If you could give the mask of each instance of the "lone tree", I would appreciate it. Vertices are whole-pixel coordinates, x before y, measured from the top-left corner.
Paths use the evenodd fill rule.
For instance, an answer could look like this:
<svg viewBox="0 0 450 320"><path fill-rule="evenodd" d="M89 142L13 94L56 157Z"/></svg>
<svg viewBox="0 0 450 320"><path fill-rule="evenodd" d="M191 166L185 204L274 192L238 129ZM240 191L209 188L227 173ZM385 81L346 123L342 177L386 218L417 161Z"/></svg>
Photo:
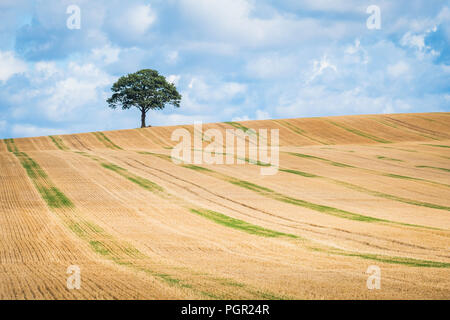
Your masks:
<svg viewBox="0 0 450 320"><path fill-rule="evenodd" d="M137 72L123 76L112 86L113 95L106 100L110 108L115 109L121 104L123 110L129 109L136 106L141 112L141 128L146 127L146 113L151 109L164 109L167 103L176 107L180 107L181 96L177 91L175 85L166 81L165 77L159 74L156 70L144 69Z"/></svg>

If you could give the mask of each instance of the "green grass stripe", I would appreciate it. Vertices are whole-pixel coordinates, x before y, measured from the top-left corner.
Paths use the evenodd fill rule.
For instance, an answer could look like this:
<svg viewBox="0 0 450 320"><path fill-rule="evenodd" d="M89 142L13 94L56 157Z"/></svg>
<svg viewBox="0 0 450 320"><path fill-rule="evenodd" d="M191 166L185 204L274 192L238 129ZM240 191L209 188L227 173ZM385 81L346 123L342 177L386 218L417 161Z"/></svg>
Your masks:
<svg viewBox="0 0 450 320"><path fill-rule="evenodd" d="M325 253L333 255L337 255L349 257L353 257L382 262L392 264L397 264L404 265L410 267L416 267L439 268L450 268L450 263L442 262L438 261L426 260L404 257L382 255L378 254L364 253L348 251L331 247L326 248L322 247L312 246L308 246L308 250L309 249L313 251Z"/></svg>
<svg viewBox="0 0 450 320"><path fill-rule="evenodd" d="M450 146L444 145L427 144L421 144L423 145L435 147L444 148L450 148Z"/></svg>
<svg viewBox="0 0 450 320"><path fill-rule="evenodd" d="M440 268L450 268L450 263L418 259L402 257L396 257L372 254L348 253L336 253L340 255L352 257L358 257L364 259L377 261L386 263L395 264L399 264L414 267Z"/></svg>
<svg viewBox="0 0 450 320"><path fill-rule="evenodd" d="M386 176L391 178L407 180L423 182L431 183L432 184L441 186L450 187L450 185L437 182L429 180L418 178L407 176L395 174L388 173L384 173L380 172L379 174L383 176Z"/></svg>
<svg viewBox="0 0 450 320"><path fill-rule="evenodd" d="M66 151L70 149L67 147L59 136L49 136L49 137L53 142L56 146L57 148L63 151Z"/></svg>
<svg viewBox="0 0 450 320"><path fill-rule="evenodd" d="M270 189L247 181L241 180L204 168L197 166L184 166L187 168L220 178L238 186L272 197L277 200L289 203L343 218L366 222L379 222L418 228L440 230L436 228L398 222L361 215L327 206L316 204L286 196L278 193ZM326 249L308 246L308 248L312 250L325 252L331 254L350 256L354 257L394 264L400 264L408 266L423 267L449 268L450 264L442 262L431 261L400 257L396 257L343 251L332 248ZM258 234L263 236L299 238L298 239L307 240L298 236L265 229L261 227L253 225L241 220L235 219L217 212L205 209L188 209L192 212L214 221L225 226L237 229L254 234L264 229L264 234ZM320 178L329 179L320 176L316 176ZM268 235L266 230L271 231ZM271 233L275 232L275 236ZM156 156L158 154L151 154Z"/></svg>
<svg viewBox="0 0 450 320"><path fill-rule="evenodd" d="M183 167L203 173L228 182L237 186L250 190L279 201L306 208L323 213L347 219L372 223L374 222L381 223L386 223L417 228L432 229L436 228L425 226L399 222L367 216L328 206L321 205L284 195L265 187L260 186L251 182L235 178L200 166L192 165L182 165ZM370 190L348 183L337 180L327 178L308 173L295 170L282 168L281 171L310 178L320 178L329 180L340 184L351 189L377 196L410 204L427 207L435 209L447 210L449 207L402 198ZM312 157L307 155L299 155L301 156ZM344 165L338 163L338 167ZM319 158L321 160L331 161Z"/></svg>
<svg viewBox="0 0 450 320"><path fill-rule="evenodd" d="M130 181L150 191L154 192L158 191L159 192L163 192L164 190L162 187L155 183L147 179L141 177L132 173L125 169L114 164L105 162L101 162L101 166L117 173L124 177Z"/></svg>
<svg viewBox="0 0 450 320"><path fill-rule="evenodd" d="M39 165L39 164L30 157L24 152L19 152L12 139L8 143L10 144L10 148L8 148L16 157L19 161L29 177L33 183L36 189L40 194L42 198L47 204L51 208L73 208L74 205L67 196L56 187L50 180L47 174Z"/></svg>
<svg viewBox="0 0 450 320"><path fill-rule="evenodd" d="M350 128L341 124L335 122L330 120L326 120L330 123L347 131L352 133L380 143L392 143L392 142L375 136L365 132L352 128Z"/></svg>
<svg viewBox="0 0 450 320"><path fill-rule="evenodd" d="M93 132L93 133L97 138L100 141L107 147L111 149L123 150L123 149L115 144L102 132Z"/></svg>
<svg viewBox="0 0 450 320"><path fill-rule="evenodd" d="M432 169L439 170L447 172L450 172L450 169L437 167L431 166L421 165L415 166L418 168L427 168Z"/></svg>
<svg viewBox="0 0 450 320"><path fill-rule="evenodd" d="M266 237L279 237L300 238L297 236L292 234L288 234L268 229L255 225L249 223L242 220L236 219L223 214L211 210L203 209L190 209L190 211L224 226L242 231L251 234Z"/></svg>
<svg viewBox="0 0 450 320"><path fill-rule="evenodd" d="M15 144L13 139L12 138L10 139L4 139L4 141L7 147L7 150L10 152L18 152L17 146Z"/></svg>
<svg viewBox="0 0 450 320"><path fill-rule="evenodd" d="M404 160L392 158L378 155L377 154L376 158L382 160L395 161L400 162L404 162Z"/></svg>
<svg viewBox="0 0 450 320"><path fill-rule="evenodd" d="M223 122L225 123L234 127L234 128L242 130L245 133L247 133L247 131L250 131L249 134L252 133L255 133L257 135L256 131L254 132L252 130L237 122Z"/></svg>
<svg viewBox="0 0 450 320"><path fill-rule="evenodd" d="M305 177L311 178L315 178L320 177L314 174L304 172L296 170L291 169L279 168L279 171L285 172L298 175Z"/></svg>
<svg viewBox="0 0 450 320"><path fill-rule="evenodd" d="M150 155L158 157L162 159L171 161L172 160L171 156L163 154L155 153L144 151L138 151L137 153L145 155Z"/></svg>
<svg viewBox="0 0 450 320"><path fill-rule="evenodd" d="M248 181L238 179L210 170L202 173L208 174L238 186L255 192L278 201L306 208L311 210L346 219L371 223L385 223L405 226L423 228L428 228L428 227L419 225L409 224L383 219L363 215L340 209L324 205L322 205L284 195L268 188L258 185Z"/></svg>
<svg viewBox="0 0 450 320"><path fill-rule="evenodd" d="M450 188L450 185L425 179L412 177L389 173L377 171L375 170L357 167L350 165L345 164L314 156L303 154L291 152L283 152L291 155L308 159L316 160L321 161L334 166L349 168L353 168L381 176L384 176L396 179L401 179L429 183L435 185L442 186Z"/></svg>
<svg viewBox="0 0 450 320"><path fill-rule="evenodd" d="M50 208L70 208L74 207L74 205L67 196L58 189L56 187L52 186L49 187L38 183L35 183L37 189Z"/></svg>
<svg viewBox="0 0 450 320"><path fill-rule="evenodd" d="M25 153L23 152L16 151L12 153L18 158L21 163L21 164L26 171L29 177L32 179L42 178L45 179L48 177L45 171L30 157Z"/></svg>
<svg viewBox="0 0 450 320"><path fill-rule="evenodd" d="M398 148L386 146L379 146L382 148L391 149L399 151L411 152L416 153L419 151L406 149L400 148Z"/></svg>
<svg viewBox="0 0 450 320"><path fill-rule="evenodd" d="M338 184L354 190L375 196L408 204L435 209L450 211L450 207L420 201L409 199L388 194L380 192L367 189L366 188L349 183L333 179L331 180Z"/></svg>
<svg viewBox="0 0 450 320"><path fill-rule="evenodd" d="M314 178L320 178L359 192L382 198L418 206L425 207L442 210L450 211L450 207L443 206L435 204L404 198L393 195L367 189L363 187L339 180L307 173L294 170L279 168L280 171L298 175L305 177Z"/></svg>
<svg viewBox="0 0 450 320"><path fill-rule="evenodd" d="M348 168L356 168L354 166L338 162L333 161L315 156L305 154L290 152L286 152L289 154L294 156L303 158L308 159L318 160L334 166Z"/></svg>
<svg viewBox="0 0 450 320"><path fill-rule="evenodd" d="M295 133L299 135L307 138L311 140L319 143L324 145L328 145L328 143L323 142L315 138L311 137L308 135L307 135L305 131L292 124L287 121L279 120L274 120L274 122L278 123L283 126L289 129Z"/></svg>
<svg viewBox="0 0 450 320"><path fill-rule="evenodd" d="M408 127L402 124L399 125L403 128L401 128L397 125L395 125L391 123L377 119L371 119L386 126L401 130L406 130L411 132L416 135L420 136L433 140L439 141L440 139L435 138L431 136L424 134L414 129Z"/></svg>

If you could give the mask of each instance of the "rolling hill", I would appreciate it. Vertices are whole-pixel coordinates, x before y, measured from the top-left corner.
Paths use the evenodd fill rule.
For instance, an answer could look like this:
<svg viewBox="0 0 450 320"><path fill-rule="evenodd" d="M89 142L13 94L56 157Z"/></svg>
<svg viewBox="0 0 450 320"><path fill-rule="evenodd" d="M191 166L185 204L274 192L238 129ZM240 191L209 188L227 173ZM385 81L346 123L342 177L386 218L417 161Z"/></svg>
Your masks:
<svg viewBox="0 0 450 320"><path fill-rule="evenodd" d="M226 129L279 129L280 160L278 174L261 176L260 169L268 164L241 159L245 164L176 164L170 159L171 149L178 143L170 139L173 129L184 128L194 134L193 126L173 126L0 140L0 299L389 299L449 299L450 293L450 112L415 114L368 115L213 123L203 125L203 129L217 129L224 134ZM80 266L82 288L71 290L66 287L67 268L72 265ZM381 290L368 290L366 269L373 264L381 269ZM209 144L203 136L203 146Z"/></svg>

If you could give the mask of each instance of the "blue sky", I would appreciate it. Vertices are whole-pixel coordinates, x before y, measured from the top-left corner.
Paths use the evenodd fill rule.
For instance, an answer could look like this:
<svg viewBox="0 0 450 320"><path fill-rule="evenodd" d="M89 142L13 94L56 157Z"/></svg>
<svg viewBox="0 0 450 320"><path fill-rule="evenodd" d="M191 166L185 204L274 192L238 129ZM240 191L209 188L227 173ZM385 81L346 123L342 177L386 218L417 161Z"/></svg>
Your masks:
<svg viewBox="0 0 450 320"><path fill-rule="evenodd" d="M150 112L146 121L153 125L160 125L254 119L283 118L354 114L450 111L450 6L447 1L429 1L277 0L152 0L142 1L94 0L44 1L0 0L0 138L32 136L139 127L138 110L110 110L105 101L110 94L111 85L121 76L145 68L155 69L175 83L183 97L179 110L169 106L163 111ZM81 13L81 29L68 29L66 8L77 4ZM368 29L366 22L370 15L365 10L371 5L379 6L381 15L381 29Z"/></svg>

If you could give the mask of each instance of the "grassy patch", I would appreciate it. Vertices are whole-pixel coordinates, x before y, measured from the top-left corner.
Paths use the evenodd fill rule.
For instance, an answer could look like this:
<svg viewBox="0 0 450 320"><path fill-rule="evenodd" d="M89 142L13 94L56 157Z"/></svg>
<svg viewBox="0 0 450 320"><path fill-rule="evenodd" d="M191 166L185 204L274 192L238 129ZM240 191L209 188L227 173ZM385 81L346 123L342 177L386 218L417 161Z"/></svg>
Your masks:
<svg viewBox="0 0 450 320"><path fill-rule="evenodd" d="M276 194L274 198L280 201L309 209L327 214L346 219L365 222L380 222L395 223L395 222L387 220L372 217L358 214L328 206L317 204L287 196Z"/></svg>
<svg viewBox="0 0 450 320"><path fill-rule="evenodd" d="M37 189L50 208L70 208L74 207L74 205L67 196L54 186L50 186L50 187L43 185L39 183L35 183Z"/></svg>
<svg viewBox="0 0 450 320"><path fill-rule="evenodd" d="M289 129L299 135L307 138L313 141L320 143L321 144L326 145L328 144L317 139L313 138L308 135L307 135L305 131L297 127L286 121L280 120L273 120L276 122Z"/></svg>
<svg viewBox="0 0 450 320"><path fill-rule="evenodd" d="M247 181L241 180L235 178L229 177L227 177L227 181L235 185L254 191L260 193L265 193L263 194L269 193L267 194L272 194L275 192L274 191L268 188L263 187Z"/></svg>
<svg viewBox="0 0 450 320"><path fill-rule="evenodd" d="M152 155L160 158L166 160L170 160L170 161L172 160L171 156L163 154L155 153L144 151L138 151L139 154L148 155Z"/></svg>
<svg viewBox="0 0 450 320"><path fill-rule="evenodd" d="M378 155L377 157L376 155L377 159L383 160L394 161L400 162L404 162L403 160L392 158L387 157Z"/></svg>
<svg viewBox="0 0 450 320"><path fill-rule="evenodd" d="M424 202L405 198L400 197L393 195L380 192L371 190L355 185L345 182L336 180L332 180L338 184L354 190L375 196L387 199L418 206L425 207L442 210L450 211L450 207L443 206L431 203Z"/></svg>
<svg viewBox="0 0 450 320"><path fill-rule="evenodd" d="M57 188L53 184L50 180L46 172L41 168L37 162L36 162L24 152L20 152L14 144L13 140L10 138L9 145L9 149L17 158L43 199L47 204L51 208L71 208L75 206L66 195Z"/></svg>
<svg viewBox="0 0 450 320"><path fill-rule="evenodd" d="M191 164L184 164L186 165L182 165L182 167L198 171L209 172L211 172L212 174L213 171L209 169L199 166Z"/></svg>
<svg viewBox="0 0 450 320"><path fill-rule="evenodd" d="M110 250L101 242L92 240L93 241L89 241L90 246L92 247L94 251L104 256L110 256L111 254Z"/></svg>
<svg viewBox="0 0 450 320"><path fill-rule="evenodd" d="M341 124L335 122L330 120L328 120L328 122L347 131L359 136L361 136L374 141L381 143L392 143L392 142L375 136L365 132L352 128L350 128Z"/></svg>
<svg viewBox="0 0 450 320"><path fill-rule="evenodd" d="M396 174L386 173L382 175L393 178L398 179L410 180L421 181L422 179L406 176Z"/></svg>
<svg viewBox="0 0 450 320"><path fill-rule="evenodd" d="M246 222L242 220L236 219L220 213L211 210L203 209L190 209L190 211L224 226L236 229L250 234L267 237L281 237L298 238L298 236L292 234L288 234L267 229Z"/></svg>
<svg viewBox="0 0 450 320"><path fill-rule="evenodd" d="M443 148L450 148L450 146L444 145L427 144L421 144L423 145L436 147Z"/></svg>
<svg viewBox="0 0 450 320"><path fill-rule="evenodd" d="M4 141L7 147L7 150L10 152L18 152L18 150L15 144L13 139L12 138L10 139L4 139Z"/></svg>
<svg viewBox="0 0 450 320"><path fill-rule="evenodd" d="M49 136L49 137L53 142L56 146L57 148L63 151L66 151L70 149L67 147L59 136Z"/></svg>
<svg viewBox="0 0 450 320"><path fill-rule="evenodd" d="M43 169L30 157L25 153L23 152L15 151L14 154L19 160L21 164L26 171L28 175L31 179L43 178L43 179L47 178L47 175Z"/></svg>
<svg viewBox="0 0 450 320"><path fill-rule="evenodd" d="M254 132L248 128L241 124L237 122L223 122L230 125L237 129L239 129L243 131L245 133L247 133L248 130L250 135L250 133L256 133Z"/></svg>
<svg viewBox="0 0 450 320"><path fill-rule="evenodd" d="M380 255L370 254L348 253L338 253L336 254L353 257L358 257L364 259L373 260L393 264L398 264L410 266L415 267L421 267L442 268L450 268L450 263L440 262L436 261L424 260L402 257L393 257Z"/></svg>
<svg viewBox="0 0 450 320"><path fill-rule="evenodd" d="M288 152L288 154L299 157L309 159L319 160L323 162L325 162L331 165L339 167L352 168L356 168L353 166L338 162L336 162L326 159L310 155L298 153Z"/></svg>
<svg viewBox="0 0 450 320"><path fill-rule="evenodd" d="M80 225L79 223L72 221L71 220L68 224L68 228L74 232L78 237L83 238L86 236L86 233Z"/></svg>
<svg viewBox="0 0 450 320"><path fill-rule="evenodd" d="M279 171L285 172L302 176L304 177L315 178L319 177L319 176L312 174L291 169L284 169L280 168Z"/></svg>
<svg viewBox="0 0 450 320"><path fill-rule="evenodd" d="M418 168L426 168L439 170L447 172L450 172L450 169L437 167L422 165L416 166Z"/></svg>
<svg viewBox="0 0 450 320"><path fill-rule="evenodd" d="M124 177L130 181L150 191L158 191L162 192L163 188L157 184L147 179L141 177L132 173L131 173L125 169L116 165L115 164L102 162L101 166L117 173Z"/></svg>
<svg viewBox="0 0 450 320"><path fill-rule="evenodd" d="M126 172L126 169L123 168L111 163L101 163L101 166L105 168L121 174L124 172Z"/></svg>
<svg viewBox="0 0 450 320"><path fill-rule="evenodd" d="M141 187L150 191L158 191L162 192L163 190L164 189L155 183L149 180L135 175L129 175L125 177L130 181L133 182Z"/></svg>
<svg viewBox="0 0 450 320"><path fill-rule="evenodd" d="M122 148L113 143L103 132L93 132L93 133L97 138L100 141L107 147L111 149L123 150L122 149Z"/></svg>
<svg viewBox="0 0 450 320"><path fill-rule="evenodd" d="M416 150L405 149L401 148L397 148L385 146L380 146L383 148L398 150L408 152L418 153L417 152Z"/></svg>
<svg viewBox="0 0 450 320"><path fill-rule="evenodd" d="M324 205L317 204L303 200L284 195L265 187L260 186L251 182L234 178L208 169L209 170L203 173L210 175L238 186L252 191L282 202L306 208L323 213L346 219L371 223L385 223L419 228L434 229L434 228L418 225L404 223L367 216ZM406 199L376 192L357 186L336 180L336 182L343 184L341 185L349 186L353 189L379 196L411 204L433 208L447 210L448 208L443 206ZM300 175L310 177L321 177L302 172Z"/></svg>

